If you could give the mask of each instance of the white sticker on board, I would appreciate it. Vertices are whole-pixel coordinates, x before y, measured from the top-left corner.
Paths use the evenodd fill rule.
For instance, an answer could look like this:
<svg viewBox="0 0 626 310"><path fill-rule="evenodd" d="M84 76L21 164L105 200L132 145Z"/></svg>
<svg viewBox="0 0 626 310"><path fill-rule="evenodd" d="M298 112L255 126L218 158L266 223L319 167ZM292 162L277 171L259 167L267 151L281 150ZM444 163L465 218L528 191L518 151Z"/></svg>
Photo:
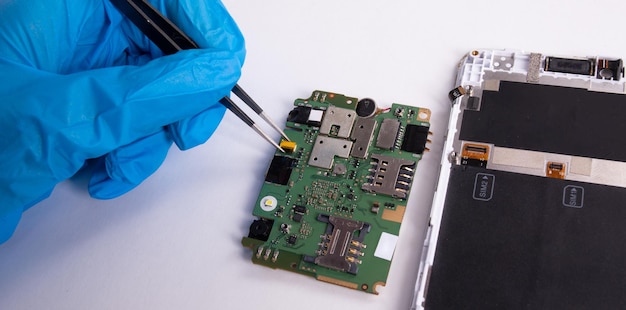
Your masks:
<svg viewBox="0 0 626 310"><path fill-rule="evenodd" d="M380 237L378 244L375 250L374 256L386 260L391 261L395 248L397 242L398 236L383 232Z"/></svg>
<svg viewBox="0 0 626 310"><path fill-rule="evenodd" d="M321 110L311 109L310 112L308 119L309 122L320 122L322 121L323 111Z"/></svg>

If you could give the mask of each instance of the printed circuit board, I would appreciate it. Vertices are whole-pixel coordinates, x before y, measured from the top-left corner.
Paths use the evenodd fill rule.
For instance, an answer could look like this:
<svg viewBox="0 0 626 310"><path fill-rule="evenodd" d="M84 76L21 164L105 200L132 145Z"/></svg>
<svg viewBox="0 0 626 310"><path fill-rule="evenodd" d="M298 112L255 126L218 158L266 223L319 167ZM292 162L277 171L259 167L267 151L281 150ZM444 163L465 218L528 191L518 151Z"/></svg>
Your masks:
<svg viewBox="0 0 626 310"><path fill-rule="evenodd" d="M283 140L280 145L286 152L277 151L272 159L253 212L257 218L251 224L248 236L243 238L242 244L252 250L252 263L312 276L319 280L371 293L377 294L376 286L385 284L417 165L427 147L430 113L428 109L396 104L384 109L378 108L375 102L368 98L360 99L323 91L314 91L309 99L297 99L287 119L285 132L292 141Z"/></svg>

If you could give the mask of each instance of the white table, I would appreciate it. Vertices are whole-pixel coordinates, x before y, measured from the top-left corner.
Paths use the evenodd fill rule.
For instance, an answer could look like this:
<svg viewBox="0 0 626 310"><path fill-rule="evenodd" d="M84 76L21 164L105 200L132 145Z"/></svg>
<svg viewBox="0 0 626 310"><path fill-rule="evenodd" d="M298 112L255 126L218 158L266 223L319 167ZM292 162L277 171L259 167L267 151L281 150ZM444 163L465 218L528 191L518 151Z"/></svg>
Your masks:
<svg viewBox="0 0 626 310"><path fill-rule="evenodd" d="M247 234L252 209L274 149L229 113L215 134L206 144L184 153L173 148L162 168L134 191L117 199L106 201L91 200L86 191L86 176L80 175L57 186L51 197L26 212L13 238L0 246L0 309L290 309L408 309L411 305L421 248L427 223L450 105L446 95L453 86L456 64L463 54L474 48L504 47L564 55L598 55L626 57L626 42L620 34L626 1L594 1L593 5L533 0L511 5L504 1L359 1L355 0L249 1L227 0L226 4L246 36L248 53L240 84L282 125L296 97L308 97L315 88L353 96L374 98L381 106L396 102L432 109L432 149L419 164L387 284L377 296L335 286L293 273L252 265L249 251L240 245L241 237Z"/></svg>

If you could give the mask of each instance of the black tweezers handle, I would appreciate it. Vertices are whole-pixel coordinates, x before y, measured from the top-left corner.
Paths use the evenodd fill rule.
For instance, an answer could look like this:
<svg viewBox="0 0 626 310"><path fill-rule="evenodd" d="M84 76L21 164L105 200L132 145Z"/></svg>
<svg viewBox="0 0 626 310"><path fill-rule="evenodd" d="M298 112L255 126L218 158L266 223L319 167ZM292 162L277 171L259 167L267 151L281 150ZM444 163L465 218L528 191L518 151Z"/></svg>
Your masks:
<svg viewBox="0 0 626 310"><path fill-rule="evenodd" d="M192 49L199 48L197 44L186 35L175 25L171 21L166 18L148 2L144 0L110 0L116 8L132 21L148 38L167 55L173 54L181 50Z"/></svg>
<svg viewBox="0 0 626 310"><path fill-rule="evenodd" d="M173 54L181 50L192 49L199 48L195 42L181 31L181 30L149 3L144 0L110 0L116 8L124 14L128 18L156 45L167 55ZM254 126L253 120L249 117L228 97L224 97L219 101L224 105L249 126ZM246 94L241 87L236 84L233 90L238 97L245 99L245 103L251 106L254 111L258 113L262 112L261 108Z"/></svg>

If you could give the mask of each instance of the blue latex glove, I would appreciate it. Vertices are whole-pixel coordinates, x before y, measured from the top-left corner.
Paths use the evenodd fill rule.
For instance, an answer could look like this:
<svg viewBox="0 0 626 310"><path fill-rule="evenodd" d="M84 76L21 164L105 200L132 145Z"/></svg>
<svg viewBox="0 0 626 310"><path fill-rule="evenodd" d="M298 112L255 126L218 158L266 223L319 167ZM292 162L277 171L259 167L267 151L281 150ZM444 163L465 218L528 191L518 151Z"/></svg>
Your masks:
<svg viewBox="0 0 626 310"><path fill-rule="evenodd" d="M245 53L243 39L236 25L220 2L212 0L152 0L153 4L195 41L203 49L183 51L166 57L128 20L107 0L0 0L0 150L0 244L11 236L24 210L47 197L57 183L69 178L84 166L86 160L98 158L98 163L89 185L90 194L97 198L114 198L134 188L159 167L173 141L183 150L206 141L220 122L225 110L218 100L229 93L239 77Z"/></svg>

